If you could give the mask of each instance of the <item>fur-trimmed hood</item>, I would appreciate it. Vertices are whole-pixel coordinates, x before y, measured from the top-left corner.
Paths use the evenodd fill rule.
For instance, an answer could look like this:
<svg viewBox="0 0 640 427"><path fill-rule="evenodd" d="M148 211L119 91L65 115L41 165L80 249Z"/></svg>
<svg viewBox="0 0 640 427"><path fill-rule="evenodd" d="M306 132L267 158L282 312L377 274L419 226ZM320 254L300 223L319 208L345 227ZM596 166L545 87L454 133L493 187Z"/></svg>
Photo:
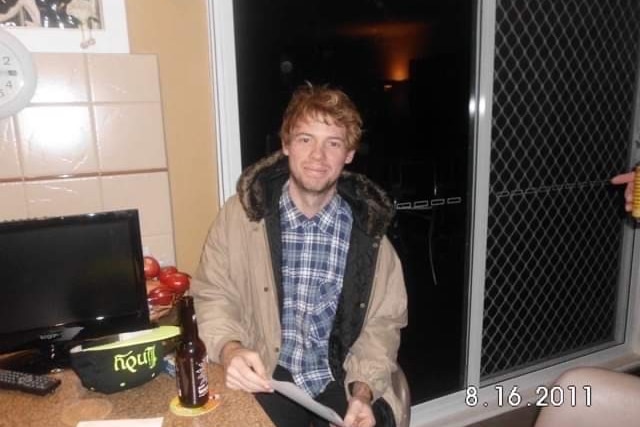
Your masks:
<svg viewBox="0 0 640 427"><path fill-rule="evenodd" d="M258 221L271 213L277 208L281 190L289 175L288 161L281 149L275 153L262 159L244 170L237 183L237 193L241 203L250 221ZM381 237L385 234L394 214L393 204L384 191L377 185L363 175L347 171L343 171L338 181L338 192L349 204L352 210L355 224L364 230L368 235Z"/></svg>

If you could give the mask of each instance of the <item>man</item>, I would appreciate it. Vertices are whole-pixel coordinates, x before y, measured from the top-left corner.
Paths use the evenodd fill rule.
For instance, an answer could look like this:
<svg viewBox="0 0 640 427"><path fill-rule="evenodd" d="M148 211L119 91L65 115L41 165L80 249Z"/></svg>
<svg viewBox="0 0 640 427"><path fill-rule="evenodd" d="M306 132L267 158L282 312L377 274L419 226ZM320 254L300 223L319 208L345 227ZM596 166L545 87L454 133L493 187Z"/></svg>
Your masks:
<svg viewBox="0 0 640 427"><path fill-rule="evenodd" d="M295 92L285 112L280 132L282 150L260 161L243 172L237 186L237 194L226 203L213 224L191 288L195 298L201 337L206 343L210 359L225 366L226 385L230 388L256 393L256 398L277 426L319 426L328 424L271 389L270 377L294 382L318 401L337 410L349 427L394 426L402 415L399 400L391 388L390 377L397 370L396 359L401 329L407 322L406 294L400 261L384 234L393 216L393 206L382 190L363 176L342 170L352 161L361 135L361 118L351 100L340 90L306 85Z"/></svg>

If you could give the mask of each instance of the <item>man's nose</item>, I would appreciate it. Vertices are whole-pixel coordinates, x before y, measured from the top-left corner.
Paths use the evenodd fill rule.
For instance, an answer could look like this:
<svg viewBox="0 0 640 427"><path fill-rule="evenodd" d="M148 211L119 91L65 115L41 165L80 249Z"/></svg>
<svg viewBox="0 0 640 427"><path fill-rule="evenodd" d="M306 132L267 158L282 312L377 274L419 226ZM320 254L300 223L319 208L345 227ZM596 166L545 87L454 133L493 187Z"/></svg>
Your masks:
<svg viewBox="0 0 640 427"><path fill-rule="evenodd" d="M312 146L311 154L312 158L319 159L321 159L325 157L324 145L320 141L316 141Z"/></svg>

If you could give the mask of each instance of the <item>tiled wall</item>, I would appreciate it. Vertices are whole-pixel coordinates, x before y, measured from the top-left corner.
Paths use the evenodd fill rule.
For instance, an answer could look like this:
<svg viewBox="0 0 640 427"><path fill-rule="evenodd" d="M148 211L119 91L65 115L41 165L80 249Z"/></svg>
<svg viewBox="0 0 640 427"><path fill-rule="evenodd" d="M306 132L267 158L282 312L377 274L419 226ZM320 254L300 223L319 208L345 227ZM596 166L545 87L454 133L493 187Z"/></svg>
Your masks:
<svg viewBox="0 0 640 427"><path fill-rule="evenodd" d="M168 174L157 63L155 55L104 54L34 54L38 75L38 85L31 105L12 117L0 121L0 220L63 215L133 208L139 209L144 252L154 255L164 264L175 264L175 257Z"/></svg>

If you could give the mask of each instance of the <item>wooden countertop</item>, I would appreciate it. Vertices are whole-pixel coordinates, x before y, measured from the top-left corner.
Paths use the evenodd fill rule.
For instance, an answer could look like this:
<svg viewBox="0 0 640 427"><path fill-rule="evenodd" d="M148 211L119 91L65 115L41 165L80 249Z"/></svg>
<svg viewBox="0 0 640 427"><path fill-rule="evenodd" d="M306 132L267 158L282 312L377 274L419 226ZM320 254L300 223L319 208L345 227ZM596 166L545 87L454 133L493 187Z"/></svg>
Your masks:
<svg viewBox="0 0 640 427"><path fill-rule="evenodd" d="M221 365L210 365L209 370L210 391L220 395L220 405L209 413L195 417L182 417L174 415L169 408L169 403L176 395L176 384L174 378L164 373L139 387L111 394L93 392L83 387L79 379L71 369L54 375L62 380L62 384L51 394L46 396L39 396L11 390L0 390L0 427L75 427L79 421L106 419L141 418L163 417L163 427L274 427L270 420L250 393L228 390L223 384L223 371Z"/></svg>

